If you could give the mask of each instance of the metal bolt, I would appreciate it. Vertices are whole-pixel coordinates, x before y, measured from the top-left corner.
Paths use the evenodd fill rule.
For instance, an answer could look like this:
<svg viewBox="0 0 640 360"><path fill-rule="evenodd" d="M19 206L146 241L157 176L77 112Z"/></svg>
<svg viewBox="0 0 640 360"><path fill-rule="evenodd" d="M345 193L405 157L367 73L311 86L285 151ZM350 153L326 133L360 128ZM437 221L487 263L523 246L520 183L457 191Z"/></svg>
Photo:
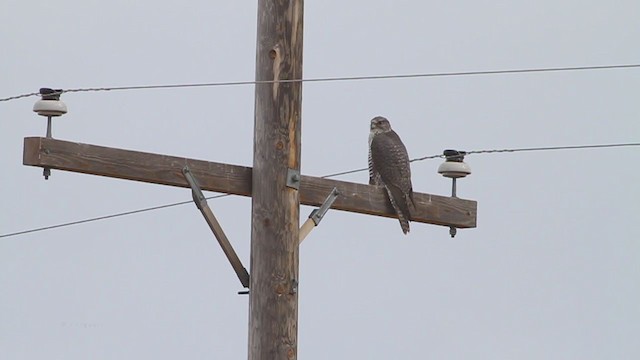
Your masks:
<svg viewBox="0 0 640 360"><path fill-rule="evenodd" d="M47 122L46 137L48 138L52 138L52 117L50 116L47 117Z"/></svg>
<svg viewBox="0 0 640 360"><path fill-rule="evenodd" d="M457 228L453 227L450 227L450 231L449 232L451 236L451 238L454 238L457 232Z"/></svg>

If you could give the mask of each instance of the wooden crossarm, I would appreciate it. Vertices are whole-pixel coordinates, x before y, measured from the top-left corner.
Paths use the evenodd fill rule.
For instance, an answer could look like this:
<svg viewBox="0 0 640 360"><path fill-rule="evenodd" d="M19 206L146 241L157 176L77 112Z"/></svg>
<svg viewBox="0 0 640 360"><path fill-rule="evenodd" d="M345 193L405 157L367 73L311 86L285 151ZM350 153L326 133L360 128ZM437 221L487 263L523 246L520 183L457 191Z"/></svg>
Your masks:
<svg viewBox="0 0 640 360"><path fill-rule="evenodd" d="M24 139L24 165L48 168L158 184L190 188L182 173L182 168L187 164L198 180L203 190L246 196L251 196L252 169L249 167L171 156L112 148L39 137L30 137ZM386 217L396 217L383 189L375 186L310 176L302 176L300 186L300 202L305 205L320 206L334 187L338 188L340 195L333 204L332 209ZM413 193L417 211L411 221L462 228L476 228L477 201L475 201L423 193Z"/></svg>

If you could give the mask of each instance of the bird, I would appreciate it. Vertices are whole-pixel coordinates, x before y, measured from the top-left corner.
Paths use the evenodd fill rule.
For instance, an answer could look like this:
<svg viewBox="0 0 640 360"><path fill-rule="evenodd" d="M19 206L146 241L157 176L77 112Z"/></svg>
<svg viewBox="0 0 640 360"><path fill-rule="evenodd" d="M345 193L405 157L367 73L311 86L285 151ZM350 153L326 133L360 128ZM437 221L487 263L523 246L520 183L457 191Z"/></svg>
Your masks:
<svg viewBox="0 0 640 360"><path fill-rule="evenodd" d="M369 185L384 186L390 202L398 216L403 233L407 234L410 230L409 222L415 210L413 195L409 157L405 146L386 118L381 116L375 116L370 123L368 165L369 163Z"/></svg>

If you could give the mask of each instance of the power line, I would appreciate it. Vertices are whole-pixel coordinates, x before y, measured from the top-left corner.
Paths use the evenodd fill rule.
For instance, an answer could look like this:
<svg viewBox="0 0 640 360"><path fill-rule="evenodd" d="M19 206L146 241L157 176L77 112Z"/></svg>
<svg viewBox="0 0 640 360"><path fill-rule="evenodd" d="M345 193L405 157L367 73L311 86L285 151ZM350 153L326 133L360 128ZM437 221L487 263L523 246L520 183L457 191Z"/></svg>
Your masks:
<svg viewBox="0 0 640 360"><path fill-rule="evenodd" d="M589 145L567 146L544 147L526 148L504 149L482 150L465 151L465 155L476 154L503 153L507 153L531 151L540 151L561 150L578 149L601 148L640 146L640 143L619 143L617 144L605 144ZM323 176L320 178L326 178L340 176L365 171L369 168L360 168L357 169L334 173L329 175ZM445 158L445 156L441 154L427 156L411 159L410 162L414 162L438 158Z"/></svg>
<svg viewBox="0 0 640 360"><path fill-rule="evenodd" d="M13 236L52 229L85 223L125 216L131 215L139 213L162 209L187 204L192 202L192 200L185 201L168 204L145 208L124 212L102 216L80 220L48 226L37 228L6 234L0 235L0 238ZM205 198L208 199L215 199L227 196L230 194L222 194Z"/></svg>
<svg viewBox="0 0 640 360"><path fill-rule="evenodd" d="M589 145L567 146L544 147L530 148L502 149L490 150L479 150L467 152L467 154L506 153L520 152L529 151L543 151L560 150L579 149L602 148L627 147L636 146L640 146L640 143L620 143L616 144L603 144Z"/></svg>
<svg viewBox="0 0 640 360"><path fill-rule="evenodd" d="M266 80L250 81L240 81L197 83L169 84L153 85L143 85L112 87L101 87L66 89L58 93L85 92L116 91L125 90L140 90L182 88L205 87L232 86L265 84L282 83L307 82L326 82L351 81L418 78L464 76L508 74L554 72L617 69L640 68L640 64L622 64L620 65L586 66L564 67L536 68L516 69L473 71L449 72L387 75L355 76L299 79ZM3 98L0 98L1 102L39 95L38 91L25 94Z"/></svg>
<svg viewBox="0 0 640 360"><path fill-rule="evenodd" d="M187 204L193 201L185 201L162 205L140 209L97 217L54 225L37 228L11 233L4 234L0 235L0 238L10 237L30 233L47 230L74 225L125 216ZM614 144L604 144L586 145L564 146L542 147L519 148L509 149L477 150L469 151L465 155L476 154L505 153L541 151L549 151L603 148L630 147L640 146L640 143L616 143ZM320 177L322 178L330 178L360 172L367 171L369 168L360 168L331 174ZM430 159L443 158L442 154L428 156L411 159L410 162L416 162ZM205 198L208 199L215 199L229 196L229 194L221 194Z"/></svg>
<svg viewBox="0 0 640 360"><path fill-rule="evenodd" d="M32 92L34 93L30 93L14 96L8 97L0 99L0 102L4 102L18 99L23 98L39 95L40 95L39 92Z"/></svg>
<svg viewBox="0 0 640 360"><path fill-rule="evenodd" d="M330 174L330 175L321 176L321 178L328 178L340 176L359 172L368 171L368 168L358 168L360 169L356 169L345 171L339 172ZM444 158L444 155L440 154L436 154L438 155L432 155L419 158L411 159L410 162L423 161L423 160L439 158Z"/></svg>

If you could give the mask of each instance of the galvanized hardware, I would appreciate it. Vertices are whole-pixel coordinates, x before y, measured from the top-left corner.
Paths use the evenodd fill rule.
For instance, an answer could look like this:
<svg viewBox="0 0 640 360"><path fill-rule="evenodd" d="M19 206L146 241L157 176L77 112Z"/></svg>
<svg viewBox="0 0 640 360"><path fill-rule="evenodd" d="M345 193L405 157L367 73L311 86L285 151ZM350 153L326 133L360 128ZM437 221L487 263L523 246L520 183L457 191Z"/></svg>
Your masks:
<svg viewBox="0 0 640 360"><path fill-rule="evenodd" d="M288 168L287 173L286 186L294 189L299 190L300 182L301 180L300 171L296 169L292 169Z"/></svg>
<svg viewBox="0 0 640 360"><path fill-rule="evenodd" d="M196 205L198 209L202 210L203 202L206 206L206 199L200 188L199 184L191 172L188 166L185 166L182 170L183 174L185 177L192 190L192 194L193 200Z"/></svg>
<svg viewBox="0 0 640 360"><path fill-rule="evenodd" d="M457 179L465 177L471 173L471 168L463 161L464 157L467 153L463 151L451 150L444 150L443 154L447 160L438 167L438 173L444 176L452 179L452 197L457 197ZM452 238L456 236L457 230L455 227L451 227L449 232Z"/></svg>
<svg viewBox="0 0 640 360"><path fill-rule="evenodd" d="M455 227L450 227L450 231L449 232L451 236L451 238L454 238L457 233L457 228Z"/></svg>
<svg viewBox="0 0 640 360"><path fill-rule="evenodd" d="M33 107L33 111L42 116L46 116L47 118L46 138L52 138L52 117L60 116L67 113L67 106L59 99L62 92L62 89L55 90L48 88L41 88L40 91L41 99L36 102ZM47 181L51 173L51 169L46 167L43 169L43 175Z"/></svg>
<svg viewBox="0 0 640 360"><path fill-rule="evenodd" d="M337 198L339 194L339 192L335 186L329 195L318 209L314 209L310 214L307 220L304 222L299 231L299 245L308 235L320 222L326 213L331 207Z"/></svg>
<svg viewBox="0 0 640 360"><path fill-rule="evenodd" d="M314 209L308 217L312 219L316 226L318 225L326 213L334 203L340 193L335 186L329 195L318 209Z"/></svg>

